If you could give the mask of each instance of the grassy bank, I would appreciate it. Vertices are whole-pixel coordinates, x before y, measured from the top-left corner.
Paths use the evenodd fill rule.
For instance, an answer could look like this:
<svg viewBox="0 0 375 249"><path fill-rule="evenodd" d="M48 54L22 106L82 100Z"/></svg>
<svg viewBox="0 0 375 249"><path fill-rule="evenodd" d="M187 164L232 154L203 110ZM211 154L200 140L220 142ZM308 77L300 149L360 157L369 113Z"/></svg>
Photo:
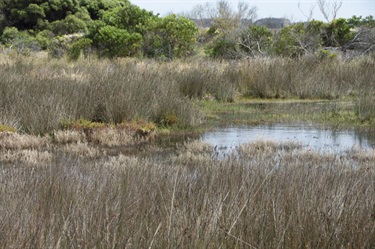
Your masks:
<svg viewBox="0 0 375 249"><path fill-rule="evenodd" d="M0 160L3 165L0 174L1 183L0 194L0 245L5 248L74 247L165 248L314 248L371 248L375 242L375 184L375 152L352 151L340 155L330 154L320 154L302 149L298 144L279 144L261 141L239 147L236 153L222 161L215 158L212 147L198 142L187 143L174 152L162 157L148 156L125 156L118 147L117 154L108 155L109 147L99 147L92 143L70 142L52 144L44 138L3 133L1 141L10 141L10 136L19 141L16 145L9 142L3 147ZM148 148L155 151L159 148Z"/></svg>
<svg viewBox="0 0 375 249"><path fill-rule="evenodd" d="M122 122L141 119L162 126L174 126L186 127L199 124L204 120L195 103L202 100L213 100L223 103L236 102L241 97L268 99L293 99L346 100L353 104L348 117L353 118L365 124L371 125L375 119L374 104L375 75L373 71L375 61L369 57L344 61L325 61L321 62L305 60L299 61L279 58L273 59L260 59L231 62L223 62L207 60L189 61L177 61L166 63L151 61L126 60L108 61L82 61L74 63L68 63L63 60L56 61L45 59L3 60L0 69L0 91L1 117L0 124L14 127L21 131L39 134L47 133L60 128L61 121L85 119L91 121L117 124ZM342 123L348 118L344 116Z"/></svg>

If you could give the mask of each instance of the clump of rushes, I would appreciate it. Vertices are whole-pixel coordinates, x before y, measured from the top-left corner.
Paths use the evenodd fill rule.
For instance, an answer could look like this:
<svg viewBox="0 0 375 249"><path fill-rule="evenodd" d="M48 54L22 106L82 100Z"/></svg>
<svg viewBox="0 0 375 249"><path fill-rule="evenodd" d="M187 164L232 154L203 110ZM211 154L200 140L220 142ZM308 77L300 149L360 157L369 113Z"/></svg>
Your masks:
<svg viewBox="0 0 375 249"><path fill-rule="evenodd" d="M8 132L15 133L17 130L13 127L5 125L0 124L0 132Z"/></svg>
<svg viewBox="0 0 375 249"><path fill-rule="evenodd" d="M95 133L99 133L103 131L114 130L118 132L124 132L136 138L141 138L150 137L155 130L157 126L153 123L142 120L133 120L129 122L122 122L117 124L94 122L84 119L80 119L78 120L69 120L61 122L61 128L64 130L72 130L82 132L85 134L87 141L93 141L92 137L95 137Z"/></svg>
<svg viewBox="0 0 375 249"><path fill-rule="evenodd" d="M116 128L119 129L123 129L128 131L132 134L138 137L146 137L150 135L155 131L156 127L156 126L154 123L145 121L146 120L132 120L134 121L127 122L123 122L116 125Z"/></svg>
<svg viewBox="0 0 375 249"><path fill-rule="evenodd" d="M173 126L178 125L179 121L179 120L176 114L172 112L168 112L164 113L158 117L157 118L156 120L158 124L164 127L169 127Z"/></svg>
<svg viewBox="0 0 375 249"><path fill-rule="evenodd" d="M94 122L84 119L80 119L78 120L65 120L60 123L61 128L64 129L82 130L91 129L97 129L104 128L109 126L109 124L102 123L98 122Z"/></svg>

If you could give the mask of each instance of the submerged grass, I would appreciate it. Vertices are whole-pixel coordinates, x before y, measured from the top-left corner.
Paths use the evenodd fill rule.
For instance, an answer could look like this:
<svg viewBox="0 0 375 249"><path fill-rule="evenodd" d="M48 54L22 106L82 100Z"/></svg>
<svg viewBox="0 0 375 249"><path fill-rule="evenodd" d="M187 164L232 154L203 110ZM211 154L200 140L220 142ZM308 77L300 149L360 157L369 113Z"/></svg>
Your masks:
<svg viewBox="0 0 375 249"><path fill-rule="evenodd" d="M371 248L375 242L375 151L352 151L341 154L321 154L301 149L298 145L259 141L239 147L236 153L223 160L216 159L212 146L196 142L180 145L176 153L172 153L162 159L151 156L147 157L127 156L121 153L110 157L105 150L89 143L48 144L41 138L34 138L41 141L33 146L18 148L9 147L1 149L0 161L3 165L0 174L0 243L3 248L76 247L162 248L333 248Z"/></svg>
<svg viewBox="0 0 375 249"><path fill-rule="evenodd" d="M203 101L199 103L207 120L206 125L211 126L223 126L236 124L239 125L254 125L263 124L286 123L298 123L313 124L317 126L329 126L338 129L358 128L369 129L373 129L375 123L375 119L367 116L367 118L360 118L358 114L357 104L347 100L309 100L289 99L285 100L273 99L266 100L262 99L239 98L235 103L222 103L214 101ZM367 113L372 113L372 109L366 109Z"/></svg>

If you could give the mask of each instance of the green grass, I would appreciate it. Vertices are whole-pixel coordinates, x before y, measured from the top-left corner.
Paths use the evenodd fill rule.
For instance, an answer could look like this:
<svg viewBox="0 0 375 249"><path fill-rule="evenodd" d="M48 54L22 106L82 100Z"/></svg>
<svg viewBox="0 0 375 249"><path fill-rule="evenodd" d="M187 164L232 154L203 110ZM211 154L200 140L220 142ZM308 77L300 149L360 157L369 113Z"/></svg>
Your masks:
<svg viewBox="0 0 375 249"><path fill-rule="evenodd" d="M318 126L322 125L327 126L331 126L337 128L346 128L361 127L371 129L375 123L373 119L364 120L360 119L356 113L356 107L353 101L343 100L309 100L287 99L286 100L272 99L268 100L260 99L238 98L234 103L225 103L214 101L203 101L199 103L204 113L208 124L214 126L219 125L223 126L232 124L247 125L254 125L266 123L312 123Z"/></svg>

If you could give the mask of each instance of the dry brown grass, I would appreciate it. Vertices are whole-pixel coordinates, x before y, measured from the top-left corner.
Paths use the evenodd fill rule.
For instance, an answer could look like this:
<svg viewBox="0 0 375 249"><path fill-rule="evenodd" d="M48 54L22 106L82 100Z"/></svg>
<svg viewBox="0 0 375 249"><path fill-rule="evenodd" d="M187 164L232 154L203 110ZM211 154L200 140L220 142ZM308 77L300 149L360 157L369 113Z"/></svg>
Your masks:
<svg viewBox="0 0 375 249"><path fill-rule="evenodd" d="M221 160L215 157L212 146L195 141L180 145L177 151L161 158L152 156L126 156L119 150L118 155L108 156L105 147L99 148L93 143L73 141L68 143L34 147L29 149L1 146L0 197L0 248L29 248L52 247L75 248L111 247L128 248L368 248L375 246L375 151L352 151L341 154L323 154L304 150L297 144L282 144L261 141L241 146L233 155Z"/></svg>
<svg viewBox="0 0 375 249"><path fill-rule="evenodd" d="M266 98L300 98L317 99L356 98L358 117L364 120L373 119L372 104L371 94L375 87L374 60L370 58L357 58L350 61L329 61L321 62L306 60L297 61L283 58L260 58L240 61L222 62L209 60L160 62L154 61L140 61L133 59L125 59L113 61L81 61L71 65L65 61L21 60L16 62L3 64L0 68L0 103L2 107L1 112L0 124L14 127L18 130L29 133L48 133L58 128L61 121L85 119L92 121L118 123L135 119L141 119L162 125L175 125L184 127L201 123L202 117L194 104L194 99L214 98L219 101L228 102L234 101L238 95ZM371 93L367 96L362 92Z"/></svg>

